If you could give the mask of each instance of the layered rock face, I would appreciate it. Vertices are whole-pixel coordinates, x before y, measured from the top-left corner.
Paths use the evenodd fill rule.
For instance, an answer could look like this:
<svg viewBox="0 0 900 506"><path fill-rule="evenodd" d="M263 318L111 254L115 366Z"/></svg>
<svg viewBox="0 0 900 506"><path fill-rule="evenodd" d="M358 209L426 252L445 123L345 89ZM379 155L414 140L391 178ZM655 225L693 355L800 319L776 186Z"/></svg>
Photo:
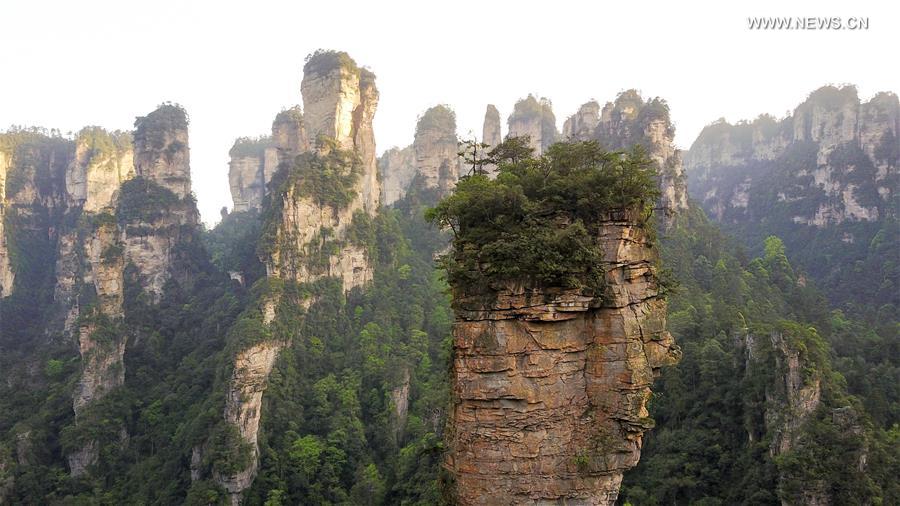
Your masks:
<svg viewBox="0 0 900 506"><path fill-rule="evenodd" d="M655 251L648 245L646 234L628 214L603 221L598 239L602 243L609 294L601 298L549 287L525 288L513 285L495 295L497 299L457 298L453 342L454 353L451 383L453 388L448 457L444 465L451 475L454 498L461 505L563 504L614 505L624 471L638 464L643 433L654 425L646 408L654 375L660 367L677 363L681 353L665 328L666 308L655 280Z"/></svg>
<svg viewBox="0 0 900 506"><path fill-rule="evenodd" d="M136 175L147 179L174 193L180 200L191 194L191 189L187 116L182 108L169 104L165 104L146 116L138 118L135 124L134 141L134 155Z"/></svg>
<svg viewBox="0 0 900 506"><path fill-rule="evenodd" d="M776 210L783 211L793 223L821 228L850 221L876 221L890 212L892 199L896 195L900 160L900 105L894 93L879 93L868 102L861 103L853 86L838 88L828 86L815 91L789 116L781 120L766 116L732 125L722 121L707 126L693 144L686 158L687 170L693 182L691 192L717 220L738 223L758 220Z"/></svg>
<svg viewBox="0 0 900 506"><path fill-rule="evenodd" d="M508 119L508 137L528 137L536 155L540 155L551 145L558 140L558 135L555 116L552 110L552 105L548 99L544 98L538 99L530 94L526 99L520 100L515 104L513 112Z"/></svg>

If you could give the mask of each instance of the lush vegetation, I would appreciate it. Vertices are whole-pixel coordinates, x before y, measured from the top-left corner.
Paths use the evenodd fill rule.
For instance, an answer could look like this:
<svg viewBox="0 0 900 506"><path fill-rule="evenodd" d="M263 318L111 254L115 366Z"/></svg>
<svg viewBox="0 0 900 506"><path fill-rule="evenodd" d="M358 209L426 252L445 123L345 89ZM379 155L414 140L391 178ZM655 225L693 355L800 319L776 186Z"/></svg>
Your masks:
<svg viewBox="0 0 900 506"><path fill-rule="evenodd" d="M656 429L647 435L640 465L626 476L622 497L633 504L778 504L781 498L795 504L806 491L820 492L840 504L895 504L900 498L894 477L900 465L896 425L886 424L884 398L874 392L893 392L897 383L897 373L881 367L881 374L866 375L871 387L861 400L848 394L848 386L859 379L841 374L841 363L855 356L871 356L856 332L866 332L875 354L896 354L896 338L880 339L861 322L848 320L842 312L830 310L825 298L789 263L783 242L775 237L768 237L760 257L753 258L709 223L695 208L681 217L661 241L665 265L671 269L680 286L669 298L669 327L684 350L684 358L677 367L665 370L655 387L650 413L657 421ZM790 451L772 451L788 433L784 425L798 409L788 402L786 354L798 353L802 387L820 384L821 402L796 428ZM868 411L873 401L880 405L878 410Z"/></svg>
<svg viewBox="0 0 900 506"><path fill-rule="evenodd" d="M345 52L332 50L319 49L306 56L303 71L305 75L318 74L326 74L336 69L345 69L354 74L358 74L360 70L355 61Z"/></svg>
<svg viewBox="0 0 900 506"><path fill-rule="evenodd" d="M603 151L595 142L559 143L554 145L541 157L533 157L520 139L512 139L495 148L483 162L498 166L498 176L494 180L479 172L460 181L455 192L428 211L427 218L438 226L449 229L453 235L452 251L441 258L441 265L447 272L448 281L463 293L477 289L498 288L506 282L584 289L599 294L603 288L602 252L596 239L599 225L613 213L632 212L646 220L658 195L654 166L639 149L628 153Z"/></svg>

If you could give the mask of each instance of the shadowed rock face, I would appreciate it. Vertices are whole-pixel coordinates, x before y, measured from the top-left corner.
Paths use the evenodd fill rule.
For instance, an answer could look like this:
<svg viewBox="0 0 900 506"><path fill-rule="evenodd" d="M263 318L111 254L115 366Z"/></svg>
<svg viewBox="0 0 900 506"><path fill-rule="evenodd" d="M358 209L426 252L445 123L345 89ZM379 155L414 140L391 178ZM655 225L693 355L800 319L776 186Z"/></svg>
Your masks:
<svg viewBox="0 0 900 506"><path fill-rule="evenodd" d="M492 303L464 297L455 297L456 321L453 332L453 402L450 416L449 451L445 466L452 477L452 493L460 505L555 504L612 505L616 499L623 472L638 463L643 433L654 425L646 408L654 375L660 367L677 363L681 352L665 329L666 303L659 295L655 275L655 252L647 242L646 233L625 215L603 222L598 239L602 244L609 293L603 298L583 296L575 291L541 287L527 289L512 286L498 293Z"/></svg>

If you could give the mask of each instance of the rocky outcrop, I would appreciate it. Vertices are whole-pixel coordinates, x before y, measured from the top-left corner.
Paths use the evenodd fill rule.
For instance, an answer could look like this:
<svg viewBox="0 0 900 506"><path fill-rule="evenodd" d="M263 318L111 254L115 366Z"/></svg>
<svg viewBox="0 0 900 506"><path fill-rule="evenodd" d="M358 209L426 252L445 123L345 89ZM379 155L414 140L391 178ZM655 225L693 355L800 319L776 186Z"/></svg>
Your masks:
<svg viewBox="0 0 900 506"><path fill-rule="evenodd" d="M381 199L382 206L390 206L402 198L406 193L416 173L416 159L414 146L410 145L402 149L395 147L385 151L378 160L378 171L380 175L382 192Z"/></svg>
<svg viewBox="0 0 900 506"><path fill-rule="evenodd" d="M305 112L294 109L281 113L273 125L273 141L285 183L272 196L274 211L266 226L262 256L268 277L304 285L329 276L340 279L345 292L363 286L372 280L374 270L365 245L354 242L350 232L356 220L367 220L377 212L380 195L372 125L378 98L374 74L360 67L345 53L321 50L307 59L301 86ZM290 336L277 336L272 339L246 347L236 354L234 368L226 392L225 422L238 430L242 441L252 448L250 463L232 474L213 476L228 491L233 504L240 504L242 492L253 482L258 464L257 441L262 402L269 375L281 349L290 342ZM274 294L259 301L262 324L270 327L280 304L292 304L307 308L313 299L289 302ZM316 194L303 181L327 173L341 189L332 195Z"/></svg>
<svg viewBox="0 0 900 506"><path fill-rule="evenodd" d="M134 159L136 175L151 181L175 194L179 199L183 199L191 194L190 163L188 143L188 120L184 109L176 105L164 104L146 116L137 118L134 133Z"/></svg>
<svg viewBox="0 0 900 506"><path fill-rule="evenodd" d="M483 125L482 142L488 146L488 149L495 147L502 142L502 136L500 118L499 112L493 104L489 104L486 109Z"/></svg>
<svg viewBox="0 0 900 506"><path fill-rule="evenodd" d="M98 127L88 127L79 132L75 141L75 157L66 174L66 189L72 206L80 206L84 212L95 212L114 207L118 189L123 182L133 177L135 172L131 133L117 132L109 133Z"/></svg>
<svg viewBox="0 0 900 506"><path fill-rule="evenodd" d="M643 146L650 158L656 162L660 178L660 188L661 192L660 207L671 213L686 210L688 206L687 199L687 189L681 151L675 148L674 141L675 130L670 118L668 106L663 100L656 98L644 101L635 90L629 90L619 95L615 101L605 105L601 113L600 121L595 131L595 137L606 147L612 149L628 149L637 144Z"/></svg>
<svg viewBox="0 0 900 506"><path fill-rule="evenodd" d="M693 144L686 158L686 166L692 181L691 192L718 221L741 223L757 220L777 209L791 223L821 228L845 222L878 220L891 212L891 202L896 193L900 152L900 104L894 93L879 93L868 102L861 104L855 88L826 86L815 91L786 118L780 120L764 115L751 122L740 122L733 125L721 120L706 127Z"/></svg>
<svg viewBox="0 0 900 506"><path fill-rule="evenodd" d="M231 494L232 504L240 504L240 494L250 486L256 474L258 463L259 449L257 441L260 417L262 412L262 398L267 386L268 377L284 343L268 342L252 346L238 353L234 360L234 369L226 395L225 418L226 422L237 428L242 439L251 445L250 465L231 476L217 476L217 481Z"/></svg>
<svg viewBox="0 0 900 506"><path fill-rule="evenodd" d="M7 244L6 231L4 230L6 201L6 180L8 172L12 162L12 157L10 153L0 151L0 298L9 296L12 292L15 275L11 266L9 246Z"/></svg>
<svg viewBox="0 0 900 506"><path fill-rule="evenodd" d="M459 176L460 168L460 159L458 153L458 145L455 114L448 106L439 105L428 109L419 119L417 123L413 148L415 152L417 181L421 188L432 189L437 189L439 195L445 195L452 190Z"/></svg>
<svg viewBox="0 0 900 506"><path fill-rule="evenodd" d="M549 99L543 98L538 99L532 95L519 101L515 104L513 112L508 119L508 137L528 137L536 155L540 155L551 145L558 140L558 135L555 116L552 110L552 105Z"/></svg>
<svg viewBox="0 0 900 506"><path fill-rule="evenodd" d="M401 199L415 186L420 198L429 203L450 192L454 187L463 169L459 152L455 113L447 105L437 105L426 110L418 119L413 144L402 149L393 148L383 153L378 163L382 184L382 205L390 205Z"/></svg>
<svg viewBox="0 0 900 506"><path fill-rule="evenodd" d="M564 139L581 140L587 140L593 138L596 129L600 122L600 106L598 102L592 100L580 106L578 111L564 122L563 135Z"/></svg>
<svg viewBox="0 0 900 506"><path fill-rule="evenodd" d="M233 212L243 212L252 209L260 210L266 191L266 151L271 147L271 140L267 138L256 139L238 138L229 152L230 159L229 166L229 181L233 204Z"/></svg>
<svg viewBox="0 0 900 506"><path fill-rule="evenodd" d="M456 322L453 331L452 406L450 416L449 450L445 466L450 474L454 498L460 505L554 504L614 505L624 471L638 463L644 432L654 426L646 408L654 375L660 367L677 363L681 353L665 328L666 308L655 280L655 252L648 243L646 232L627 214L602 222L598 239L603 246L608 293L605 297L586 296L576 291L541 287L509 286L488 303L482 298L455 297Z"/></svg>
<svg viewBox="0 0 900 506"><path fill-rule="evenodd" d="M668 216L687 209L687 190L681 151L675 148L674 139L675 130L670 119L668 106L663 100L656 98L646 101L634 90L628 90L618 95L614 102L609 102L601 109L598 102L592 100L582 105L577 112L564 122L563 135L565 139L580 141L596 139L605 149L626 150L636 145L642 146L648 155L656 164L660 179L661 196L659 206Z"/></svg>
<svg viewBox="0 0 900 506"><path fill-rule="evenodd" d="M122 229L122 240L126 262L133 264L142 280L144 290L157 302L162 295L165 283L173 276L174 246L192 240L199 227L199 215L190 188L189 150L186 112L178 106L165 104L145 117L139 117L135 123L135 148L136 178L123 185L116 217Z"/></svg>

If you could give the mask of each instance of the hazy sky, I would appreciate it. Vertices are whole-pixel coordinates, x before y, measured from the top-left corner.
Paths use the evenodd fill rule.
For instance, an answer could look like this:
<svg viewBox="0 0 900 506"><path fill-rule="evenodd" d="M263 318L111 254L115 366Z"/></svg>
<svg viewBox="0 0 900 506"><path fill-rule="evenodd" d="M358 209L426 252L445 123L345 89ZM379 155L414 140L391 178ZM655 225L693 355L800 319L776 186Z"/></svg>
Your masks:
<svg viewBox="0 0 900 506"><path fill-rule="evenodd" d="M381 97L375 121L378 151L411 143L417 115L438 102L451 105L457 113L460 134L480 133L486 103L496 103L505 122L515 100L531 93L551 98L559 125L586 100L608 101L625 88L638 88L645 97L660 96L669 102L680 147L688 147L704 125L721 117L734 121L767 113L782 116L821 84L855 83L864 99L881 90L900 91L898 52L900 9L893 1L715 1L603 2L458 0L451 2L315 1L92 1L0 0L0 126L32 125L71 131L93 124L112 129L131 129L135 116L148 113L163 101L179 102L189 112L193 183L204 222L215 223L221 206L231 206L227 175L228 151L235 137L268 133L275 113L300 101L301 68L306 55L318 48L341 49L375 72ZM869 17L868 31L750 31L747 16L816 16Z"/></svg>

